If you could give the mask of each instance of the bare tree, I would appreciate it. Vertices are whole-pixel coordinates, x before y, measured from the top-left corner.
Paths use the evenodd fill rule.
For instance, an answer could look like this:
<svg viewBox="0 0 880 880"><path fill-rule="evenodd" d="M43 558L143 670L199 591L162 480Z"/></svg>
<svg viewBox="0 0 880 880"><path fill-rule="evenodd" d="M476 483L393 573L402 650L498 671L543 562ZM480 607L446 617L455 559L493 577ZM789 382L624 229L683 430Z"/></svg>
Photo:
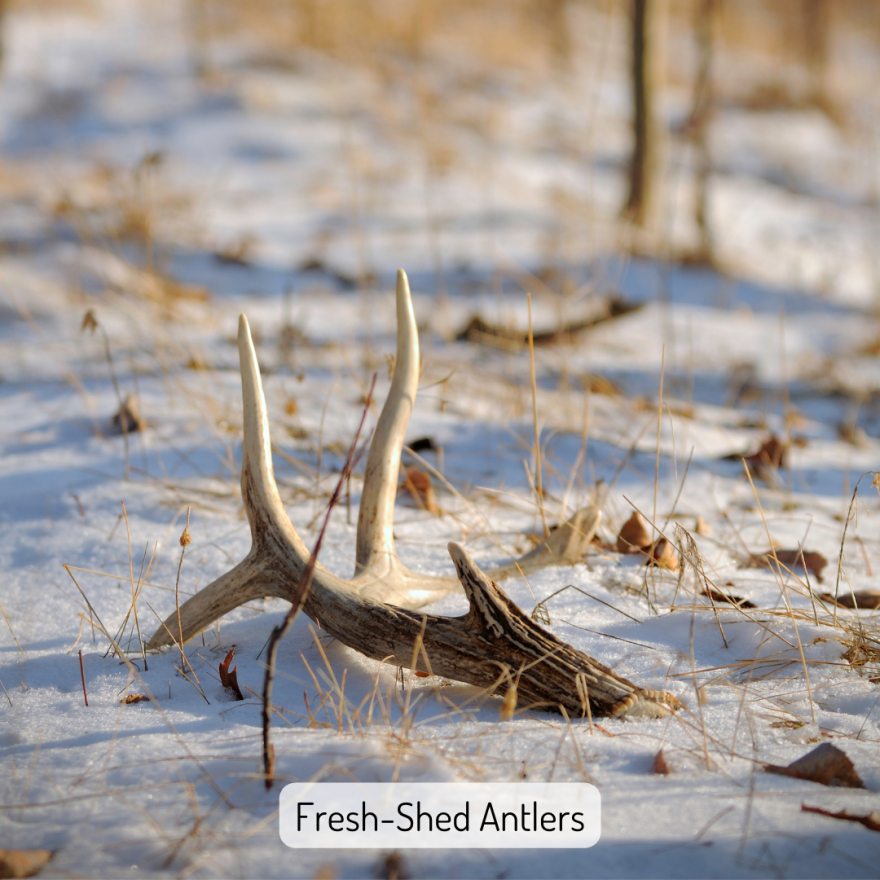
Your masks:
<svg viewBox="0 0 880 880"><path fill-rule="evenodd" d="M631 79L633 106L633 147L629 170L629 191L623 214L638 226L644 226L653 208L656 195L657 137L654 104L655 91L653 50L656 0L632 0L631 29Z"/></svg>
<svg viewBox="0 0 880 880"><path fill-rule="evenodd" d="M695 218L699 239L696 252L693 256L696 261L710 263L714 262L714 247L709 216L709 183L711 172L711 158L709 144L709 130L713 107L713 67L715 19L720 0L699 0L696 15L695 27L698 50L698 69L694 89L692 111L688 127L696 152L695 197Z"/></svg>

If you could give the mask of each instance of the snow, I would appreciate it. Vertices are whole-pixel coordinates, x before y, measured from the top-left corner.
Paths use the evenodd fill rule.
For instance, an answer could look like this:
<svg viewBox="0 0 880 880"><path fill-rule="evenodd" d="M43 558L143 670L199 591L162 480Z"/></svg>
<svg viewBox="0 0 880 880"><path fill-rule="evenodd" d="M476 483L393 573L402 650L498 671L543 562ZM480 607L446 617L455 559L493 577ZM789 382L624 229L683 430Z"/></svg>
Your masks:
<svg viewBox="0 0 880 880"><path fill-rule="evenodd" d="M524 466L534 469L528 355L454 340L471 316L525 329L529 289L538 331L589 313L609 293L643 307L535 354L548 515L553 521L592 501L602 506L606 543L636 508L673 536L678 525L692 533L711 584L754 602L754 610L712 606L690 568L682 578L599 547L575 567L549 569L503 587L528 614L544 600L553 633L642 685L675 694L686 708L671 719L578 721L530 711L502 721L499 700L460 683L412 677L327 640L302 616L279 648L273 728L278 780L591 781L602 791L603 839L587 851L428 850L401 854L412 877L875 877L880 836L859 825L801 812L801 804L867 814L880 792L880 694L876 658L850 664L853 643L877 646L878 612L837 610L810 595L835 591L843 531L856 481L880 460L877 384L876 145L863 128L839 129L815 111L756 113L723 104L714 125L713 223L724 273L623 254L618 208L624 191L628 112L624 23L586 3L571 12L583 36L572 72L553 76L483 64L478 54L439 38L418 76L436 101L418 95L409 60L394 56L379 68L305 47L274 56L248 33L219 33L210 45L212 77L194 76L185 4L98 0L61 11L17 6L6 14L0 118L0 590L0 847L49 848L57 854L41 876L366 877L381 869L381 851L289 851L277 836L278 788L267 793L260 775L263 648L287 603L263 599L234 610L187 646L187 677L175 650L142 658L131 596L145 637L173 610L184 520L192 512L178 589L184 599L241 560L251 544L240 496L241 412L235 329L239 312L249 315L264 376L280 490L293 524L311 546L375 371L379 401L387 393L395 330L393 280L398 264L409 270L423 351L421 384L407 440L430 436L442 451L421 454L445 479L436 483L442 517L399 502L394 530L401 559L417 571L450 574L447 541L460 541L487 567L525 551L541 524ZM865 478L844 543L840 591L875 586L878 496ZM761 771L799 758L818 742L834 742L852 759L867 789L834 789ZM341 576L353 571L358 474L350 503L334 509L320 561ZM691 247L689 147L674 143L675 208L660 254ZM800 440L780 474L750 483L737 459L787 429ZM744 565L772 542L825 555L824 579ZM137 399L148 427L124 439L113 431L118 385ZM237 703L219 684L218 666L232 646L246 700ZM852 118L875 118L874 96L851 88ZM463 614L467 601L459 594L434 604L432 614ZM731 53L721 68L748 81L750 60ZM585 393L592 375L611 380L619 394ZM215 257L250 241L243 265ZM560 295L551 268L568 271L573 291ZM654 774L654 755L662 748L672 774ZM838 432L847 423L861 431L853 445ZM120 704L126 693L148 694L149 702ZM669 116L687 104L673 88ZM662 364L663 416L656 430ZM99 328L81 329L89 309Z"/></svg>

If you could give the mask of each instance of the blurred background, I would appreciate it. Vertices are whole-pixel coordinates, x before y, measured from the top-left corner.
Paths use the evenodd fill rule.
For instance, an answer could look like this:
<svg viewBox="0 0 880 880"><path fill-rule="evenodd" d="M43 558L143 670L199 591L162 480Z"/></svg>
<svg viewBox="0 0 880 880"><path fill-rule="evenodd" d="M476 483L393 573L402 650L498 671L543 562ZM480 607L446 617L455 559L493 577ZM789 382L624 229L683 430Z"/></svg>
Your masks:
<svg viewBox="0 0 880 880"><path fill-rule="evenodd" d="M522 418L528 407L527 363L508 356L525 351L526 292L533 294L539 388L625 398L637 421L665 371L668 392L689 407L698 402L750 411L728 425L788 435L796 428L861 449L880 426L877 310L880 303L880 4L860 0L443 0L8 0L3 7L0 96L0 330L7 352L0 370L5 378L69 377L108 382L108 355L81 327L81 314L92 307L130 387L140 373L236 368L231 329L240 310L251 314L265 369L301 379L311 366L355 376L363 387L393 341L392 283L398 265L410 272L426 354L426 381L439 382L438 408L492 391L495 421ZM582 433L583 405L554 401L547 417L557 429ZM710 456L743 443L729 438L705 451ZM210 421L234 425L236 404Z"/></svg>
<svg viewBox="0 0 880 880"><path fill-rule="evenodd" d="M532 273L556 294L571 294L611 255L633 255L720 269L738 277L869 306L880 292L877 252L880 121L880 6L870 0L510 0L188 0L142 3L135 0L6 0L3 6L2 147L3 244L9 250L63 238L141 250L140 265L165 277L202 284L212 293L234 293L236 274L214 271L214 264L261 267L267 274L243 285L267 293L285 290L291 271L323 273L342 286L367 288L399 264L432 275L426 286L442 298L463 271Z"/></svg>

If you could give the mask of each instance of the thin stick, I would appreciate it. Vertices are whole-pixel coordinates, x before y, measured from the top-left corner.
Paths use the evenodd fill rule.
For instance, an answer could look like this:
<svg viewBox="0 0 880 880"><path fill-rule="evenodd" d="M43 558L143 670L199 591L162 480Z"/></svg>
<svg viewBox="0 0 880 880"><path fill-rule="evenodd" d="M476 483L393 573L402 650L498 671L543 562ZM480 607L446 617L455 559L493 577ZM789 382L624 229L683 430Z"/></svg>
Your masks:
<svg viewBox="0 0 880 880"><path fill-rule="evenodd" d="M305 602L332 511L341 498L342 491L354 468L366 449L367 443L357 453L357 445L368 412L370 408L377 375L374 374L359 425L350 446L346 460L336 486L329 502L323 523L304 573L294 593L290 607L281 625L274 628L269 642L264 682L262 715L263 727L263 751L265 782L266 790L271 789L274 783L274 750L270 742L271 712L271 695L277 651L281 639L285 636Z"/></svg>
<svg viewBox="0 0 880 880"><path fill-rule="evenodd" d="M657 521L657 504L659 473L660 445L663 394L665 363L665 342L661 350L661 365L658 408L656 441L655 472L653 506L653 522Z"/></svg>
<svg viewBox="0 0 880 880"><path fill-rule="evenodd" d="M531 294L527 292L528 316L528 338L530 362L532 396L533 422L535 443L536 473L536 491L545 539L549 537L550 533L547 524L544 507L542 477L542 468L540 438L538 421L536 376L531 301Z"/></svg>
<svg viewBox="0 0 880 880"><path fill-rule="evenodd" d="M184 655L183 641L179 599L179 582L186 548L192 539L188 529L191 511L191 506L187 506L187 511L185 528L179 540L182 550L177 573L175 588L175 594L176 610L179 633L179 638L178 645L180 649L181 659L181 666L185 665L187 661Z"/></svg>
<svg viewBox="0 0 880 880"><path fill-rule="evenodd" d="M78 653L79 657L79 663L80 667L82 684L84 696L85 706L87 707L89 706L88 702L85 678L84 673L84 668L81 648Z"/></svg>

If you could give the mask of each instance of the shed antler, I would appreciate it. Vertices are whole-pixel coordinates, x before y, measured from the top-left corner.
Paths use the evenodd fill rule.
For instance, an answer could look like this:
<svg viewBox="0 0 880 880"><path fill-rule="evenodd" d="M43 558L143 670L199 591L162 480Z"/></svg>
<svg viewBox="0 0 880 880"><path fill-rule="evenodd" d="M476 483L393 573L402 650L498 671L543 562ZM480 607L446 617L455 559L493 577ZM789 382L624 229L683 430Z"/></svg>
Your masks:
<svg viewBox="0 0 880 880"><path fill-rule="evenodd" d="M400 270L397 283L397 362L391 388L377 425L368 455L358 521L355 576L342 580L317 562L303 610L334 638L369 657L502 692L515 686L518 705L566 712L580 718L587 710L587 699L593 715L623 715L664 716L680 705L672 695L643 689L543 630L510 601L492 580L553 564L573 564L582 554L599 524L601 513L593 507L580 510L539 546L514 563L484 574L460 545L449 543L457 578L421 575L404 567L393 546L393 516L403 438L417 390L419 367L418 337L406 274ZM244 560L191 598L158 629L148 646L154 648L189 639L225 613L256 597L292 598L311 555L286 515L274 479L268 421L258 364L246 318L241 315L239 327L244 437L241 477L242 495L252 534L252 548ZM462 586L470 604L469 612L461 618L436 617L414 610Z"/></svg>

